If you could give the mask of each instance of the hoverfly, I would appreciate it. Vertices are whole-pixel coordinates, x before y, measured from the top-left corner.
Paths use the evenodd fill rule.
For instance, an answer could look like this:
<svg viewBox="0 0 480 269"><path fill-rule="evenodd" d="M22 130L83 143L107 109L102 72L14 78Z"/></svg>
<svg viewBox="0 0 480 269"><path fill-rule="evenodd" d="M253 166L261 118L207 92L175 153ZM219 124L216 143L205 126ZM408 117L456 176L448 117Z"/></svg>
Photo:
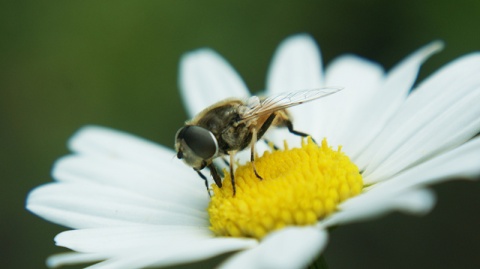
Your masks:
<svg viewBox="0 0 480 269"><path fill-rule="evenodd" d="M236 192L233 167L235 153L250 146L251 152L251 161L255 175L260 179L262 178L255 169L254 161L255 151L255 144L271 126L285 127L293 134L305 137L307 134L294 130L293 125L285 108L287 108L318 99L340 91L342 88L330 87L283 93L263 98L253 96L245 100L233 98L218 102L203 110L191 120L186 122L184 126L177 131L175 141L175 148L177 152L177 157L193 168L205 182L208 191L209 191L207 179L200 171L207 166L217 186L222 188L222 181L213 163L214 158L229 156L229 165L234 197Z"/></svg>

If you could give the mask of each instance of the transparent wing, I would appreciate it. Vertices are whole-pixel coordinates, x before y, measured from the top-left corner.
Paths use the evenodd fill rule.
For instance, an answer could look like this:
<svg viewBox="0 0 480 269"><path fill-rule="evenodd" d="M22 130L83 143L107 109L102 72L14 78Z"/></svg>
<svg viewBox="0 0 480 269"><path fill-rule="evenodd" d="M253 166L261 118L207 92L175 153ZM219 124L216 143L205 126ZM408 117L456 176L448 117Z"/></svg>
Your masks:
<svg viewBox="0 0 480 269"><path fill-rule="evenodd" d="M318 99L335 93L343 89L344 88L338 87L328 87L326 88L310 89L291 92L281 93L277 95L267 97L262 100L261 98L259 102L252 102L253 104L242 114L242 118L241 122L280 110L284 109ZM253 96L252 98L258 100L258 97Z"/></svg>

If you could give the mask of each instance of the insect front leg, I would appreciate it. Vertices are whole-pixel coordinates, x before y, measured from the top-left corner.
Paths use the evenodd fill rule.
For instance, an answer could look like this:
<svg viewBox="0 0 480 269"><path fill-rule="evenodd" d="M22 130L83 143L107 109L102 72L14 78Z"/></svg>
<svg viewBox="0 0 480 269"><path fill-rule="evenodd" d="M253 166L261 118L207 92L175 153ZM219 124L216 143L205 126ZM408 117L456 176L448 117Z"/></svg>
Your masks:
<svg viewBox="0 0 480 269"><path fill-rule="evenodd" d="M210 163L207 167L209 168L211 175L215 182L218 187L221 188L222 186L222 182L217 170L216 171L216 167L212 164L214 163Z"/></svg>
<svg viewBox="0 0 480 269"><path fill-rule="evenodd" d="M226 158L222 157L222 160L226 166L230 166L230 164L228 160Z"/></svg>
<svg viewBox="0 0 480 269"><path fill-rule="evenodd" d="M198 170L194 169L201 178L202 179L204 180L208 195L211 197L210 188L209 190L208 182L207 178Z"/></svg>

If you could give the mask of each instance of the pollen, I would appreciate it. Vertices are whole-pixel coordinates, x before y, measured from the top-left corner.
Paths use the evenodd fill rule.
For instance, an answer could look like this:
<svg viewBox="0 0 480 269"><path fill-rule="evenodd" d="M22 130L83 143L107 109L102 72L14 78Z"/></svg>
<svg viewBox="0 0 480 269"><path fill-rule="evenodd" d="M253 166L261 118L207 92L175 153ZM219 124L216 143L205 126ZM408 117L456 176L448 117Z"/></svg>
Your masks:
<svg viewBox="0 0 480 269"><path fill-rule="evenodd" d="M339 203L360 193L364 187L361 175L356 165L342 152L340 147L336 150L329 147L325 138L319 146L310 139L302 140L302 147L289 149L285 142L285 150L274 150L270 152L265 152L263 156L255 160L256 170L263 179L256 178L251 162L236 168L235 175L236 194L234 197L229 173L226 170L222 188L212 185L214 194L209 205L208 210L210 217L210 228L217 236L238 237L247 237L260 239L270 232L289 226L303 226L312 225L336 211Z"/></svg>

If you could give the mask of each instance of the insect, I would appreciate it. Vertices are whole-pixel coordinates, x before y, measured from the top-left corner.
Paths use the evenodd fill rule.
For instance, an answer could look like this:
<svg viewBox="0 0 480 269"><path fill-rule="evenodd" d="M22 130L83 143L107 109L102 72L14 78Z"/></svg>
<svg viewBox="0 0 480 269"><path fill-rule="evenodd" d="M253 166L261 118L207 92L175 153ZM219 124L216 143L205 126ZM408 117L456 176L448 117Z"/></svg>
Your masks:
<svg viewBox="0 0 480 269"><path fill-rule="evenodd" d="M203 110L191 120L186 122L185 126L176 131L175 146L178 159L182 159L185 163L193 168L205 182L208 191L209 191L207 179L200 171L206 167L210 170L211 175L218 187L222 187L222 181L212 161L218 157L229 156L229 165L234 197L236 192L233 167L235 153L250 146L251 152L251 161L255 175L262 180L254 165L255 144L271 126L286 127L293 134L305 137L307 134L294 130L292 122L286 109L287 108L318 99L340 91L342 88L331 87L283 93L263 98L253 96L245 100L232 98L218 102Z"/></svg>

